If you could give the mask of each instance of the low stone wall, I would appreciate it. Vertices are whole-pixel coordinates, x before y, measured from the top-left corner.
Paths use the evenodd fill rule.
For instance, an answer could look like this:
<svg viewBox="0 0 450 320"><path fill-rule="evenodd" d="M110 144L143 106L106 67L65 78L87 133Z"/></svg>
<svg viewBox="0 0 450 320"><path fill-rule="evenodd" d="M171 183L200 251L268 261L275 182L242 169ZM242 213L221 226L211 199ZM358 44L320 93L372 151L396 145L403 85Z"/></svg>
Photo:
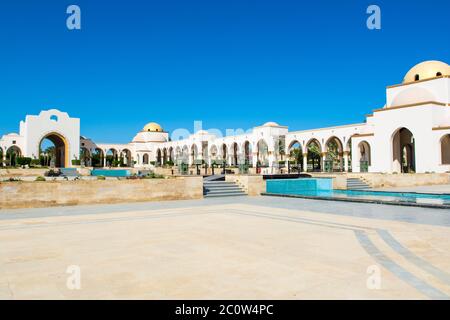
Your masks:
<svg viewBox="0 0 450 320"><path fill-rule="evenodd" d="M418 186L437 185L450 184L450 174L446 173L424 173L402 174L367 173L307 173L314 177L330 177L334 178L333 185L333 189L346 189L346 178L358 178L369 184L372 188L395 187L411 187Z"/></svg>
<svg viewBox="0 0 450 320"><path fill-rule="evenodd" d="M44 176L45 172L49 170L50 169L29 169L14 168L10 169L0 169L0 178L5 179L5 178L16 177L31 176L35 177L40 176Z"/></svg>
<svg viewBox="0 0 450 320"><path fill-rule="evenodd" d="M391 187L411 187L416 186L437 185L450 184L450 174L444 173L433 173L425 174L427 173L401 174L373 174L369 173L367 174L359 174L358 177L363 180L367 182L370 186L374 188Z"/></svg>
<svg viewBox="0 0 450 320"><path fill-rule="evenodd" d="M75 181L27 182L4 182L0 183L0 209L19 208L29 208L55 206L69 205L132 202L152 201L163 200L176 200L199 199L203 197L203 181L201 177L179 177L168 179L113 180Z"/></svg>
<svg viewBox="0 0 450 320"><path fill-rule="evenodd" d="M225 180L236 183L245 190L246 193L250 196L259 196L261 193L266 192L266 181L264 180L262 175L226 175Z"/></svg>

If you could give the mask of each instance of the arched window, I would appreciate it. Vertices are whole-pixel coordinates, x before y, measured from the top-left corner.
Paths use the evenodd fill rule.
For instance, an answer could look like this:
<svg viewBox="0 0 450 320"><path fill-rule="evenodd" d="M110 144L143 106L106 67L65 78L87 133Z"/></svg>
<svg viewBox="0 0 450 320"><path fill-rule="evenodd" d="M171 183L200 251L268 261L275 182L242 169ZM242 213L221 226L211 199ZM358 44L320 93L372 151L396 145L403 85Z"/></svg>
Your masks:
<svg viewBox="0 0 450 320"><path fill-rule="evenodd" d="M58 120L58 116L54 115L53 114L50 118L50 120L57 122Z"/></svg>
<svg viewBox="0 0 450 320"><path fill-rule="evenodd" d="M442 73L441 72L437 72L436 75L438 77L442 76Z"/></svg>
<svg viewBox="0 0 450 320"><path fill-rule="evenodd" d="M420 78L419 74L416 74L415 77L415 81L419 81L420 79Z"/></svg>

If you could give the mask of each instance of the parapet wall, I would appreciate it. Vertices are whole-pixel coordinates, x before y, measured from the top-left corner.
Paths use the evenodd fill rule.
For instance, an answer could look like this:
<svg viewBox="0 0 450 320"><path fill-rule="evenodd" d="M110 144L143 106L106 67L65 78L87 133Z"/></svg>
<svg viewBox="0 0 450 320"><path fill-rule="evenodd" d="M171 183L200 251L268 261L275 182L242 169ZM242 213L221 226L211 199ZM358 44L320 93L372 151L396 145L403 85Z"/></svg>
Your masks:
<svg viewBox="0 0 450 320"><path fill-rule="evenodd" d="M373 188L394 187L408 187L432 185L437 185L450 184L450 174L446 173L423 173L401 174L370 173L349 173L345 174L337 173L309 173L313 177L330 177L334 178L333 185L334 189L346 189L346 178L358 178L366 182Z"/></svg>
<svg viewBox="0 0 450 320"><path fill-rule="evenodd" d="M262 175L226 175L226 181L230 181L236 183L243 188L246 193L250 196L258 196L262 194L260 193L266 192L266 181L264 180Z"/></svg>
<svg viewBox="0 0 450 320"><path fill-rule="evenodd" d="M178 177L180 178L162 179L116 180L72 181L30 182L0 182L0 209L21 208L28 208L71 205L90 204L104 204L126 202L136 202L166 200L176 200L199 199L203 197L203 184L202 177Z"/></svg>

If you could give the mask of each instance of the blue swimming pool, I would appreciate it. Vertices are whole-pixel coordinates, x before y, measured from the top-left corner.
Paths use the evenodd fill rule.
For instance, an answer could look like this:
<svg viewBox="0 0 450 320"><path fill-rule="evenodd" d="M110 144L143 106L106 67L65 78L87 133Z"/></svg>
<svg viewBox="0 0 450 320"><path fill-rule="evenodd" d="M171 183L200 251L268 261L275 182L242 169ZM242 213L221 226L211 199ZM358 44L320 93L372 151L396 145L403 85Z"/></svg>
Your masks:
<svg viewBox="0 0 450 320"><path fill-rule="evenodd" d="M131 175L131 171L130 170L120 169L116 170L102 169L95 169L91 171L91 176L95 176L114 177L128 177Z"/></svg>
<svg viewBox="0 0 450 320"><path fill-rule="evenodd" d="M331 199L363 200L383 202L389 202L431 205L441 205L450 206L450 194L434 194L407 192L400 192L345 190L332 190L332 179L290 179L288 180L266 180L267 185L266 190L268 194L292 195L296 195L306 197L313 197ZM301 180L318 180L317 182L303 181Z"/></svg>

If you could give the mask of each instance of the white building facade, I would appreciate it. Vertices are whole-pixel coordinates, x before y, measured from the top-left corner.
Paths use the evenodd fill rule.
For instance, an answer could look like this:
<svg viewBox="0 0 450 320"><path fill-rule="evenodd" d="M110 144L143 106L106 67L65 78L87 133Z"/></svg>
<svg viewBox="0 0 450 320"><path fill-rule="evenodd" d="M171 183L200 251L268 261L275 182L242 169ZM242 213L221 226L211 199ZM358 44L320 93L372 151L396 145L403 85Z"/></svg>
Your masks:
<svg viewBox="0 0 450 320"><path fill-rule="evenodd" d="M415 66L405 75L403 83L386 88L386 105L368 115L363 123L301 131L289 131L288 127L269 122L243 134L220 137L212 132L201 130L181 140L170 141L169 136L158 123L149 123L127 144L100 144L80 135L80 120L54 109L42 112L37 116L28 116L20 124L20 132L3 135L0 141L0 148L3 165L7 165L13 155L37 159L42 139L50 139L56 147L56 167L68 167L80 165L105 167L115 165L144 168L150 168L156 165L177 164L223 163L232 166L245 164L260 168L262 173L278 173L281 167L288 168L288 163L301 171L339 171L396 173L405 172L450 172L450 66L444 62L426 61Z"/></svg>

